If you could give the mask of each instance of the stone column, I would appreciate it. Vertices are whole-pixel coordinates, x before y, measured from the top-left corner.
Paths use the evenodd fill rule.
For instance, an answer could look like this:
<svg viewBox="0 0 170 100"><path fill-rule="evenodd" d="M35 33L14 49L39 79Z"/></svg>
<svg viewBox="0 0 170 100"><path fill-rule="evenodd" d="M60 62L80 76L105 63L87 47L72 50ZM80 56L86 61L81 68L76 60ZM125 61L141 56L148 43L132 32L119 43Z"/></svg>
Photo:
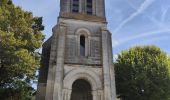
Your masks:
<svg viewBox="0 0 170 100"><path fill-rule="evenodd" d="M109 55L108 50L110 45L108 45L108 34L109 34L106 28L103 28L101 29L102 33L102 47L103 61L103 67L104 81L104 100L112 100L111 87L111 81L109 63Z"/></svg>
<svg viewBox="0 0 170 100"><path fill-rule="evenodd" d="M64 100L70 100L71 98L70 99L71 95L71 90L67 89L63 89L63 95L62 93L63 99Z"/></svg>
<svg viewBox="0 0 170 100"><path fill-rule="evenodd" d="M58 41L57 55L56 64L56 68L55 73L56 71L55 76L54 89L53 96L53 100L62 100L62 91L63 85L64 69L64 60L65 44L65 39L66 29L67 31L66 27L66 24L62 23L60 23L59 26Z"/></svg>
<svg viewBox="0 0 170 100"><path fill-rule="evenodd" d="M63 99L63 100L67 100L66 97L66 91L67 90L63 89L63 95L62 93Z"/></svg>
<svg viewBox="0 0 170 100"><path fill-rule="evenodd" d="M98 90L98 100L103 100L103 91L102 90Z"/></svg>
<svg viewBox="0 0 170 100"><path fill-rule="evenodd" d="M108 45L109 43L109 48L108 53L110 54L109 57L109 62L110 70L111 84L111 90L112 100L116 100L116 89L115 78L115 74L113 62L113 55L112 51L113 53L112 48L112 37L110 32L109 31L108 43L109 41Z"/></svg>
<svg viewBox="0 0 170 100"><path fill-rule="evenodd" d="M72 90L68 90L67 95L67 100L71 100L71 96Z"/></svg>
<svg viewBox="0 0 170 100"><path fill-rule="evenodd" d="M96 15L96 0L92 0L92 11L93 15Z"/></svg>
<svg viewBox="0 0 170 100"><path fill-rule="evenodd" d="M97 95L97 91L92 91L93 100L99 100Z"/></svg>

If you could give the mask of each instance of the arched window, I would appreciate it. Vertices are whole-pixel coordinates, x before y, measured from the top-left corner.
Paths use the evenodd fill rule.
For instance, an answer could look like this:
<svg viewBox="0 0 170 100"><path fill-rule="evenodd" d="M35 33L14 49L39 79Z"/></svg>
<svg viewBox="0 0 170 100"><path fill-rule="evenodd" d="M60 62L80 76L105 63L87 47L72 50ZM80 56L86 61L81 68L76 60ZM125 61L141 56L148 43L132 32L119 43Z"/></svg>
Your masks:
<svg viewBox="0 0 170 100"><path fill-rule="evenodd" d="M85 36L81 35L80 38L80 54L81 56L85 56Z"/></svg>
<svg viewBox="0 0 170 100"><path fill-rule="evenodd" d="M79 11L79 0L73 0L72 3L72 12L78 13Z"/></svg>
<svg viewBox="0 0 170 100"><path fill-rule="evenodd" d="M92 13L93 8L92 10L92 3L93 5L92 0L87 0L86 7L86 13L92 15L93 11Z"/></svg>

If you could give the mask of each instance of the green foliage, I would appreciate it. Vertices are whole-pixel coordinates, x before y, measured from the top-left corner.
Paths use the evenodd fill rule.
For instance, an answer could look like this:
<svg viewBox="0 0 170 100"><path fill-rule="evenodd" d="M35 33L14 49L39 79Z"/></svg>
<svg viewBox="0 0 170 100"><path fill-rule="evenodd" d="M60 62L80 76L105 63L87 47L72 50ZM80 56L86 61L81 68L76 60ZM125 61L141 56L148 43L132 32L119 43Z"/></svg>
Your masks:
<svg viewBox="0 0 170 100"><path fill-rule="evenodd" d="M116 84L117 92L123 100L170 100L170 58L162 51L158 48L154 46L144 46L142 47L139 46L132 48L129 50L124 51L119 55L117 60L115 63L116 80Z"/></svg>
<svg viewBox="0 0 170 100"><path fill-rule="evenodd" d="M37 52L34 52L38 49L41 48L42 42L44 38L44 35L40 32L45 28L42 24L42 17L34 17L31 12L24 11L19 7L14 6L11 0L0 0L0 89L6 91L5 89L9 90L15 90L17 89L13 89L13 86L17 80L23 81L29 83L29 81L36 78L35 73L39 66L39 60L40 60L39 56Z"/></svg>
<svg viewBox="0 0 170 100"><path fill-rule="evenodd" d="M4 88L0 88L0 98L3 100L31 100L32 96L35 92L34 89L25 82L18 80L19 81L14 81L16 82L12 83L12 87L3 89Z"/></svg>

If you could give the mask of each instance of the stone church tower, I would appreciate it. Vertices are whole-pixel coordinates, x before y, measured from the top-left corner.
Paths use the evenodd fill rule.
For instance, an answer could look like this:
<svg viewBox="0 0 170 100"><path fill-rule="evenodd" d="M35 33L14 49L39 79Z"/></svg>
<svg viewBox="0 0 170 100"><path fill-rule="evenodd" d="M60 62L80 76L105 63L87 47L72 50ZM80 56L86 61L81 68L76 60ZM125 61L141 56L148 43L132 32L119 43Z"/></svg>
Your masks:
<svg viewBox="0 0 170 100"><path fill-rule="evenodd" d="M40 100L116 100L115 82L112 52L112 44L111 33L107 29L107 24L105 14L105 0L60 0L60 14L58 18L58 23L53 29L53 35L43 44L43 48L41 66L40 70L38 88L36 100Z"/></svg>

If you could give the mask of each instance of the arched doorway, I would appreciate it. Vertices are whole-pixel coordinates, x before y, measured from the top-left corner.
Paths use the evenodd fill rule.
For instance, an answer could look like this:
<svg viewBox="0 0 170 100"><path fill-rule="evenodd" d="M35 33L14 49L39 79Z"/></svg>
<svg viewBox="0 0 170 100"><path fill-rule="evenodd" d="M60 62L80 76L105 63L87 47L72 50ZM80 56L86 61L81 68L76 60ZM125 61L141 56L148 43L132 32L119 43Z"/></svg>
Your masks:
<svg viewBox="0 0 170 100"><path fill-rule="evenodd" d="M81 79L79 79L75 81L72 86L71 100L93 100L92 97L92 93L91 84L90 86L89 82L86 82L88 81Z"/></svg>

